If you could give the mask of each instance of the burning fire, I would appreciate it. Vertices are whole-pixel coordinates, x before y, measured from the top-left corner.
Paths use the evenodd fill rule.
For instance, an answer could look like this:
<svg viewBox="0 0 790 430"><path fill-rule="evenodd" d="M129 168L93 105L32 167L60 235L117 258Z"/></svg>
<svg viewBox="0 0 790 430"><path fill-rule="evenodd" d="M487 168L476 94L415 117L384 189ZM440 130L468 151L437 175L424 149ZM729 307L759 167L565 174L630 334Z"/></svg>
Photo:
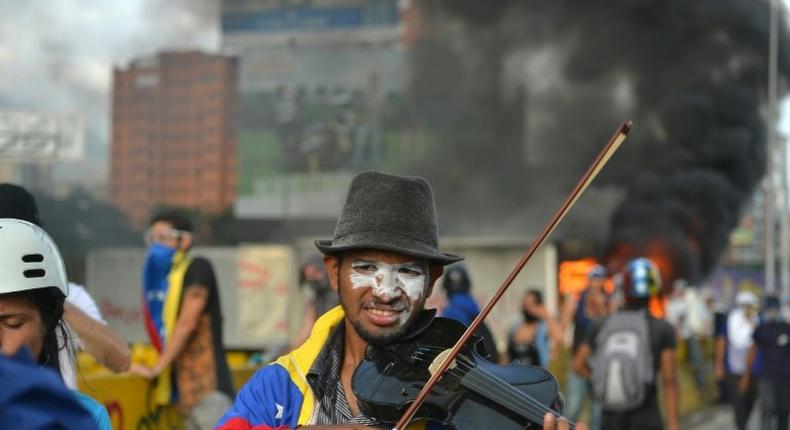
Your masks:
<svg viewBox="0 0 790 430"><path fill-rule="evenodd" d="M566 261L560 264L558 280L559 280L559 292L564 295L569 294L579 295L588 287L588 274L593 267L599 264L597 260L593 258L585 258L585 259ZM605 288L608 293L614 292L614 285L611 279L606 279Z"/></svg>

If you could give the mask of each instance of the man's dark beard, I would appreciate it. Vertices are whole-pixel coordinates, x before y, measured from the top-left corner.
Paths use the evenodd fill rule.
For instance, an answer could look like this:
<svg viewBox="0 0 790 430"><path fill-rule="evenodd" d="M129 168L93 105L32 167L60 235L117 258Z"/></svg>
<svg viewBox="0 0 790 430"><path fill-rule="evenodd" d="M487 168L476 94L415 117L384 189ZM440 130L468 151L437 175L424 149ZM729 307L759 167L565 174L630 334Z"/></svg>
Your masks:
<svg viewBox="0 0 790 430"><path fill-rule="evenodd" d="M404 324L394 331L388 334L377 336L365 330L360 321L351 321L352 326L360 337L368 343L379 346L385 346L396 341L408 333L413 326L420 312L419 310L412 314ZM349 312L340 294L342 287L339 271L335 281L339 287L337 291L339 301L348 319ZM338 266L342 266L342 254L338 262Z"/></svg>
<svg viewBox="0 0 790 430"><path fill-rule="evenodd" d="M370 344L378 346L385 346L393 343L408 333L413 326L416 318L412 315L404 324L392 332L384 335L375 335L367 331L362 325L361 321L352 321L352 325L361 338Z"/></svg>

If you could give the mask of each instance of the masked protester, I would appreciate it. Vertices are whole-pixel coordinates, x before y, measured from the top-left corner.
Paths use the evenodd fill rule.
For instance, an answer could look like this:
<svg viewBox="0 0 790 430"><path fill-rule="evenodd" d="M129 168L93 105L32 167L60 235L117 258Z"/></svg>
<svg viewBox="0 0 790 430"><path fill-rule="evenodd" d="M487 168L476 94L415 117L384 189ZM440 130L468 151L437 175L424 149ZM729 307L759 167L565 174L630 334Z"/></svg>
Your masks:
<svg viewBox="0 0 790 430"><path fill-rule="evenodd" d="M143 271L143 312L150 341L160 354L156 364L151 369L136 363L132 365L131 372L148 379L156 379L154 400L157 405L175 404L182 415L189 430L208 429L212 427L232 403L233 388L223 346L220 304L217 282L210 262L204 258L191 258L189 252L193 243L193 228L188 220L176 214L163 214L153 218L146 233L145 240L149 247Z"/></svg>
<svg viewBox="0 0 790 430"><path fill-rule="evenodd" d="M339 304L337 295L331 288L330 284L322 259L319 255L313 255L308 260L301 268L300 273L301 280L300 285L307 299L313 306L316 319Z"/></svg>
<svg viewBox="0 0 790 430"><path fill-rule="evenodd" d="M318 318L325 313L339 304L337 293L331 288L321 254L312 254L306 258L300 267L299 274L299 284L302 294L304 302L304 318L302 324L302 328L299 333L292 342L291 349L295 348L302 344L309 336L313 325Z"/></svg>
<svg viewBox="0 0 790 430"><path fill-rule="evenodd" d="M790 412L790 345L790 323L783 318L780 302L777 297L770 296L765 298L761 322L754 331L752 337L754 342L750 349L739 388L741 392L747 392L751 386L751 370L758 352L761 354L762 364L759 387L760 396L762 428L766 430L788 430L788 416Z"/></svg>
<svg viewBox="0 0 790 430"><path fill-rule="evenodd" d="M65 298L69 294L65 268L58 249L52 240L43 230L31 223L14 219L0 219L0 349L4 355L14 355L24 348L30 351L38 366L47 367L60 374L60 363L59 350L68 347L62 343L67 339L63 319ZM111 429L108 413L103 406L91 398L76 391L71 391L71 395L93 416L96 426L102 430ZM11 381L4 378L0 386L7 390L13 389ZM27 428L23 425L15 428Z"/></svg>
<svg viewBox="0 0 790 430"><path fill-rule="evenodd" d="M511 329L508 339L507 353L509 361L525 365L532 365L542 367L547 367L550 359L549 328L545 320L542 294L536 290L529 290L525 293L522 303L523 322Z"/></svg>

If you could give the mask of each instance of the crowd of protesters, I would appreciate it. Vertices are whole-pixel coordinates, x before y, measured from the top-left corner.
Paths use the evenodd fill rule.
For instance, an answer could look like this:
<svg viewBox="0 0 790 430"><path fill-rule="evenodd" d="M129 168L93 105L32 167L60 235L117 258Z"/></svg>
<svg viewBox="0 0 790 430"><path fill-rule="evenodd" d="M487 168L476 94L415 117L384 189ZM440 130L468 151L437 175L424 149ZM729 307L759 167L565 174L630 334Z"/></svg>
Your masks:
<svg viewBox="0 0 790 430"><path fill-rule="evenodd" d="M787 430L790 405L790 296L783 300L767 294L761 302L755 292L747 290L737 292L729 311L706 290L678 281L669 289L662 288L658 267L648 259L636 258L620 272L610 273L600 264L589 269L587 286L581 292L566 295L556 314L549 313L543 303L541 289L536 286L525 291L522 306L523 319L508 331L506 349L499 362L526 364L545 367L562 355L558 352L567 346L571 357L564 383L565 416L574 421L584 418L590 429L678 429L680 396L677 367L684 363L688 368L694 396L707 404L728 404L731 410L733 428L746 429L753 410L759 405L759 428L763 430ZM613 378L606 365L614 359L595 350L607 347L601 331L624 313L642 312L649 322L647 327L639 336L650 340L640 355L649 358L652 372L648 372L646 393L637 404L623 407L607 404L605 383L594 384L596 377ZM650 309L649 302L664 293L668 298L661 314ZM452 316L458 311L450 300L443 315ZM465 318L469 321L476 316L477 306L473 303L463 306L475 311ZM616 288L610 291L605 286L607 280L613 280ZM467 269L463 269L465 285L470 283ZM664 397L663 402L658 401L659 386ZM637 327L636 323L628 321L625 327ZM664 404L664 413L660 413L659 404ZM583 414L586 401L588 406L587 413ZM683 355L676 352L682 345Z"/></svg>
<svg viewBox="0 0 790 430"><path fill-rule="evenodd" d="M81 349L115 373L129 372L152 381L157 405L176 405L188 429L274 429L303 427L347 429L389 426L362 412L350 387L351 375L370 344L386 344L404 336L426 314L425 301L438 281L446 298L438 313L468 326L481 311L472 294L472 275L460 256L439 251L432 191L425 180L366 172L355 177L332 239L315 241L319 254L308 256L299 267L299 282L306 308L302 327L283 356L259 371L235 394L223 346L219 290L211 262L191 255L195 232L189 220L170 212L153 217L145 234L148 251L142 273L142 293L146 330L159 358L151 368L131 361L128 345L108 327L86 289L68 281L56 243L45 233L33 196L21 187L0 183L0 374L4 382L0 397L0 428L112 428L105 408L77 390L74 356ZM478 331L490 361L548 368L560 358L568 362L564 376L564 416L592 430L680 428L680 397L677 348L682 345L697 395L704 399L715 381L718 391L716 400L731 403L734 428L745 429L757 404L763 430L787 430L790 405L790 300L738 291L731 311L715 313L713 297L681 282L665 287L656 263L638 256L613 273L600 265L591 266L584 291L564 296L557 312L548 311L541 286L523 291L521 319L514 321L500 345L484 323ZM568 422L548 414L543 428L568 428ZM652 305L661 298L669 299L658 314ZM434 422L424 428L440 428Z"/></svg>

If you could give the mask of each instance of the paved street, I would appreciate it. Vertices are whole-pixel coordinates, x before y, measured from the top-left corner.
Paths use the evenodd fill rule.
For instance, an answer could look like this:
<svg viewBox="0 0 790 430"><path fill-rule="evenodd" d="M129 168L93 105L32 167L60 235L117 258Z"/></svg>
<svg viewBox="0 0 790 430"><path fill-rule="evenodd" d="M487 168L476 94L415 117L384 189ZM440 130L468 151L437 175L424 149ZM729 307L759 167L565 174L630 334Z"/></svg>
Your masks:
<svg viewBox="0 0 790 430"><path fill-rule="evenodd" d="M714 430L736 429L732 409L730 406L717 406L710 409L693 414L681 423L680 429L684 430ZM758 430L759 426L759 405L756 406L750 418L749 426L749 430Z"/></svg>

